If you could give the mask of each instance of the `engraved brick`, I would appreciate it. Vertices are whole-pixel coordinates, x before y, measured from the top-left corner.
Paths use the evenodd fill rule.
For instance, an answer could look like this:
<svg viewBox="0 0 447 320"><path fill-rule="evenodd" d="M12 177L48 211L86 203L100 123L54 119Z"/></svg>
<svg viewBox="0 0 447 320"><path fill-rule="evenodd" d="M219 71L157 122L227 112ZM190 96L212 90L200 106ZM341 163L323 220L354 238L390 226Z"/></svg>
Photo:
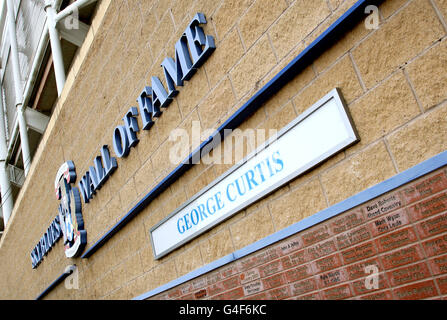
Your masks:
<svg viewBox="0 0 447 320"><path fill-rule="evenodd" d="M447 231L447 213L445 213L435 217L422 222L418 224L417 223L416 229L418 233L421 238L426 238Z"/></svg>
<svg viewBox="0 0 447 320"><path fill-rule="evenodd" d="M244 292L241 286L237 288L219 295L214 298L214 299L219 300L235 300L240 298L244 296Z"/></svg>
<svg viewBox="0 0 447 320"><path fill-rule="evenodd" d="M179 298L176 300L195 300L195 296L194 293L192 293L187 295L186 295Z"/></svg>
<svg viewBox="0 0 447 320"><path fill-rule="evenodd" d="M206 276L208 286L216 283L221 280L221 276L220 272L215 272Z"/></svg>
<svg viewBox="0 0 447 320"><path fill-rule="evenodd" d="M317 285L315 280L314 278L310 278L310 279L305 280L294 283L290 286L292 291L292 293L291 291L292 296L298 296L313 291L317 289Z"/></svg>
<svg viewBox="0 0 447 320"><path fill-rule="evenodd" d="M438 278L437 277L436 281L438 285L441 292L441 294L447 294L447 276L442 277Z"/></svg>
<svg viewBox="0 0 447 320"><path fill-rule="evenodd" d="M286 278L284 273L280 273L282 274L278 274L262 279L262 282L265 290L266 290L280 286L286 284Z"/></svg>
<svg viewBox="0 0 447 320"><path fill-rule="evenodd" d="M390 290L386 290L386 291L375 293L361 297L359 298L362 300L393 300L391 291Z"/></svg>
<svg viewBox="0 0 447 320"><path fill-rule="evenodd" d="M259 293L260 292L264 290L263 282L260 280L256 280L254 281L246 284L242 286L245 297L246 296Z"/></svg>
<svg viewBox="0 0 447 320"><path fill-rule="evenodd" d="M438 295L433 280L429 280L423 282L412 284L392 290L397 299L402 300L413 300L422 299Z"/></svg>
<svg viewBox="0 0 447 320"><path fill-rule="evenodd" d="M248 296L249 297L244 297L244 300L269 300L270 298L270 297L267 292L262 292L262 293L254 295Z"/></svg>
<svg viewBox="0 0 447 320"><path fill-rule="evenodd" d="M375 220L370 223L370 229L372 230L373 236L377 236L384 233L392 231L400 227L407 225L409 222L408 216L405 210L402 209L381 217Z"/></svg>
<svg viewBox="0 0 447 320"><path fill-rule="evenodd" d="M407 266L388 272L388 276L390 280L392 286L398 286L409 282L413 282L419 280L421 280L430 276L430 273L427 266L425 262L424 262L413 265Z"/></svg>
<svg viewBox="0 0 447 320"><path fill-rule="evenodd" d="M171 290L168 292L168 295L169 299L174 299L180 297L182 293L180 289L176 288Z"/></svg>
<svg viewBox="0 0 447 320"><path fill-rule="evenodd" d="M316 293L307 294L295 297L295 300L322 300L321 296L319 292L314 292Z"/></svg>
<svg viewBox="0 0 447 320"><path fill-rule="evenodd" d="M434 259L429 260L429 263L433 272L434 275L437 275L447 273L447 255L443 255L443 256L432 258Z"/></svg>
<svg viewBox="0 0 447 320"><path fill-rule="evenodd" d="M271 297L272 299L281 300L291 297L291 291L290 286L287 286L283 287L270 290L268 293Z"/></svg>
<svg viewBox="0 0 447 320"><path fill-rule="evenodd" d="M361 224L364 222L363 213L360 209L355 210L355 211L347 213L343 213L342 216L334 218L332 222L330 223L330 227L333 234L337 234L352 229L352 228Z"/></svg>
<svg viewBox="0 0 447 320"><path fill-rule="evenodd" d="M225 289L222 282L218 282L218 283L212 285L208 287L208 292L210 296L213 296L220 293L224 291Z"/></svg>
<svg viewBox="0 0 447 320"><path fill-rule="evenodd" d="M391 194L372 201L366 204L364 208L365 213L368 220L373 219L381 215L385 214L402 207L403 206L403 202L398 192Z"/></svg>
<svg viewBox="0 0 447 320"><path fill-rule="evenodd" d="M259 271L261 275L262 278L273 274L283 270L281 261L279 260L275 260L277 261L274 261L265 265L259 267Z"/></svg>
<svg viewBox="0 0 447 320"><path fill-rule="evenodd" d="M305 246L308 246L327 239L331 236L330 228L326 225L321 225L306 232L301 235L303 242Z"/></svg>
<svg viewBox="0 0 447 320"><path fill-rule="evenodd" d="M296 236L292 238L282 242L277 246L276 247L280 255L286 255L291 253L302 248L303 247L303 243L300 235Z"/></svg>
<svg viewBox="0 0 447 320"><path fill-rule="evenodd" d="M300 265L311 260L308 254L307 250L301 250L290 255L282 258L281 261L284 269L288 269L295 266Z"/></svg>
<svg viewBox="0 0 447 320"><path fill-rule="evenodd" d="M285 273L286 279L289 283L304 279L312 275L312 270L310 266L310 264L305 264L286 271Z"/></svg>
<svg viewBox="0 0 447 320"><path fill-rule="evenodd" d="M426 241L423 244L425 251L428 255L429 256L433 256L441 254L447 252L447 235L442 235L440 237Z"/></svg>
<svg viewBox="0 0 447 320"><path fill-rule="evenodd" d="M224 279L233 275L237 274L238 272L237 266L233 264L230 264L232 265L222 268L220 271L222 279Z"/></svg>
<svg viewBox="0 0 447 320"><path fill-rule="evenodd" d="M344 284L337 287L331 288L323 291L322 293L325 299L330 300L337 300L344 299L348 298L352 296L352 293L349 285L348 284Z"/></svg>
<svg viewBox="0 0 447 320"><path fill-rule="evenodd" d="M194 290L203 288L204 287L207 285L206 279L205 277L201 277L203 278L196 279L191 282L192 286L192 287Z"/></svg>
<svg viewBox="0 0 447 320"><path fill-rule="evenodd" d="M447 188L447 178L444 172L442 172L435 175L425 179L422 181L417 182L413 185L405 188L401 191L401 195L405 200L407 204L409 204L417 201L432 195Z"/></svg>
<svg viewBox="0 0 447 320"><path fill-rule="evenodd" d="M408 264L422 260L423 256L419 245L413 245L413 246L402 248L386 254L382 256L383 265L386 270L391 269Z"/></svg>
<svg viewBox="0 0 447 320"><path fill-rule="evenodd" d="M222 281L223 287L227 290L231 289L239 285L240 285L240 281L239 276L235 276L226 280Z"/></svg>
<svg viewBox="0 0 447 320"><path fill-rule="evenodd" d="M354 245L358 243L362 242L371 238L371 233L367 226L364 226L351 230L337 236L336 235L337 246L340 250Z"/></svg>
<svg viewBox="0 0 447 320"><path fill-rule="evenodd" d="M414 230L410 227L403 229L399 230L376 239L376 243L379 251L382 252L388 251L411 243L417 240Z"/></svg>
<svg viewBox="0 0 447 320"><path fill-rule="evenodd" d="M355 294L357 295L361 295L366 294L371 292L388 288L389 286L386 280L386 278L384 274L379 274L378 283L378 287L374 287L373 278L371 277L367 277L353 282L353 286Z"/></svg>
<svg viewBox="0 0 447 320"><path fill-rule="evenodd" d="M315 275L316 274L321 272L325 272L339 267L343 264L342 263L341 259L338 253L333 255L332 255L313 262L311 264L312 269Z"/></svg>
<svg viewBox="0 0 447 320"><path fill-rule="evenodd" d="M408 210L409 216L412 221L416 221L433 215L447 210L447 192L436 195L428 199L422 201L414 205L409 207Z"/></svg>
<svg viewBox="0 0 447 320"><path fill-rule="evenodd" d="M179 288L180 291L182 296L190 293L193 289L192 285L190 284L192 283L187 283L185 284L180 287Z"/></svg>
<svg viewBox="0 0 447 320"><path fill-rule="evenodd" d="M260 274L258 268L254 268L254 269L249 270L239 275L241 284L243 284L256 280L260 278Z"/></svg>
<svg viewBox="0 0 447 320"><path fill-rule="evenodd" d="M352 248L350 248L342 252L341 254L345 263L346 264L347 264L371 257L371 256L376 254L376 249L372 241L362 244Z"/></svg>
<svg viewBox="0 0 447 320"><path fill-rule="evenodd" d="M359 278L364 277L368 275L367 271L367 267L372 266L376 266L379 271L379 273L382 269L379 262L377 258L372 258L372 259L354 264L350 265L345 268L349 279L352 280Z"/></svg>
<svg viewBox="0 0 447 320"><path fill-rule="evenodd" d="M238 266L239 271L244 271L252 268L253 267L257 266L276 259L279 258L279 254L277 248L272 248L274 249L269 249L261 252L257 254L246 258L238 262L237 266Z"/></svg>
<svg viewBox="0 0 447 320"><path fill-rule="evenodd" d="M310 258L314 260L330 254L336 251L336 248L334 240L329 240L317 244L313 246L308 248L307 251L310 257Z"/></svg>
<svg viewBox="0 0 447 320"><path fill-rule="evenodd" d="M323 288L335 285L344 282L348 280L348 273L343 269L337 269L339 270L334 270L316 276L319 288Z"/></svg>
<svg viewBox="0 0 447 320"><path fill-rule="evenodd" d="M195 299L200 300L200 299L204 299L208 297L208 294L206 289L201 289L203 290L200 290L194 293L194 295Z"/></svg>

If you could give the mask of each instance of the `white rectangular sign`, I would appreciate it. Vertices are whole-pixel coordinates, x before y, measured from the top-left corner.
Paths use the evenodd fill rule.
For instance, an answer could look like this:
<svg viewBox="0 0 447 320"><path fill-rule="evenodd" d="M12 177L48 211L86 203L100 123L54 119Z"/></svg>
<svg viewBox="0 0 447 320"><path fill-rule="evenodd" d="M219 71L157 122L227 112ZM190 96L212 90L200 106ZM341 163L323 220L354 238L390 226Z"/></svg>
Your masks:
<svg viewBox="0 0 447 320"><path fill-rule="evenodd" d="M158 259L238 212L257 200L273 191L279 187L357 141L358 137L351 120L341 99L338 90L334 89L279 132L277 136L271 139L242 161L197 194L150 230L152 244L155 258Z"/></svg>

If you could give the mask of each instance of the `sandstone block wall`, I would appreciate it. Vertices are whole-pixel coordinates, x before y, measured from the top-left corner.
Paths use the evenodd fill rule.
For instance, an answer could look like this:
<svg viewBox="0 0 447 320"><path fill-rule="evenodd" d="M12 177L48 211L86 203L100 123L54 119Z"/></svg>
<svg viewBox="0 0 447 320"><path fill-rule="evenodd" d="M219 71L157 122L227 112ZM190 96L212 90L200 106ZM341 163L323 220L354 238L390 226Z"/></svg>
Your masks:
<svg viewBox="0 0 447 320"><path fill-rule="evenodd" d="M202 129L215 129L356 2L352 0L291 1L234 0L101 0L86 41L78 53L61 97L32 164L31 170L17 200L12 218L0 244L0 298L34 298L59 276L70 263L78 265L80 289L70 291L60 284L46 297L50 299L125 299L132 298L166 283L322 210L446 150L447 144L447 98L445 89L447 62L447 2L442 0L386 0L380 7L380 24L377 30L366 29L363 21L348 32L241 125L240 129L280 129L333 88L339 86L361 138L360 142L296 179L160 260L154 260L148 230L185 201L228 169L230 165L198 164L186 173L90 258L66 260L61 241L52 250L37 269L32 269L29 254L57 213L58 201L54 198L53 183L57 169L66 160L74 160L79 179L105 143L111 147L113 131L153 75L164 79L160 65L166 56L173 56L175 43L196 12L204 13L208 22L204 27L205 33L215 37L217 49L180 92L151 130L137 133L140 141L127 158L118 159L119 168L89 204L83 204L83 214L88 235L88 247L101 237L137 202L176 166L169 162L170 132L176 128L190 129L193 121L199 121ZM395 232L407 231L411 241L402 245L418 248L410 254L420 260L409 266L392 265L397 269L388 269L383 258L389 253L379 241L394 233L383 235L372 227L364 212L358 216L371 240L342 249L331 226L327 246L334 258L334 270L340 270L341 287L320 291L320 298L363 296L368 294L346 268L357 263L356 252L371 252L370 258L380 261L384 297L400 298L398 290L408 285L392 272L414 273L411 268L418 266L424 280L416 286L427 286L429 294L411 297L439 297L446 293L432 251L425 244L425 229L410 212L411 203L402 198L401 219L406 225ZM278 254L278 275L258 269L265 297L299 296L300 287L293 287L285 282L300 276L291 273L313 272L302 288L325 285L315 277L332 271L319 266L315 257L306 253L304 258L309 268L300 271L291 265L284 267L283 258L291 258L298 252ZM245 292L240 278L244 268L229 285L240 298ZM259 138L255 143L244 142L246 154L265 141ZM281 283L278 293L270 293L271 283Z"/></svg>

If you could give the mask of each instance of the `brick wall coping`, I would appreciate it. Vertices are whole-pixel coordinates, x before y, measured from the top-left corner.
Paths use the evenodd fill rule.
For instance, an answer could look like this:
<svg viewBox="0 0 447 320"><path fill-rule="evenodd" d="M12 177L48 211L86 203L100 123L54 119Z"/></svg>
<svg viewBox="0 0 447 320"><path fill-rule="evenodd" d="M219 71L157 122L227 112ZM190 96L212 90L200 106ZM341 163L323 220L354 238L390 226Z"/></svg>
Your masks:
<svg viewBox="0 0 447 320"><path fill-rule="evenodd" d="M273 94L277 92L308 66L313 61L335 42L342 35L353 27L359 21L364 18L365 8L369 5L379 5L384 0L359 0L286 66L278 74L256 93L240 108L233 114L205 141L195 150L177 167L169 174L147 194L121 219L83 254L81 258L89 258L111 238L153 201L157 197L182 175L194 165L192 159L198 159L205 147L214 141L214 137L220 135L220 142L225 138L224 133L226 129L235 129L241 124L270 98Z"/></svg>
<svg viewBox="0 0 447 320"><path fill-rule="evenodd" d="M336 216L366 202L413 181L442 167L447 165L447 150L415 166L392 177L355 195L347 199L302 220L243 248L210 263L168 283L136 297L132 300L143 300L163 292L214 270L282 240Z"/></svg>

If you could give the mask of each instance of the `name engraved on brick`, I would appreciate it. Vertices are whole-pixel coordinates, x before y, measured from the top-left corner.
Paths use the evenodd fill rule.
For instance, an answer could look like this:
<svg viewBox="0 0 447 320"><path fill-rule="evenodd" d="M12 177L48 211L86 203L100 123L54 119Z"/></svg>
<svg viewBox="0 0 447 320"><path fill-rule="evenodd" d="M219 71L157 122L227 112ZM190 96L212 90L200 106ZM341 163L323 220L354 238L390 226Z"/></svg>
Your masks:
<svg viewBox="0 0 447 320"><path fill-rule="evenodd" d="M342 256L346 264L347 264L360 260L367 258L375 254L376 254L376 250L373 244L373 242L368 242L368 243L360 245L342 252Z"/></svg>
<svg viewBox="0 0 447 320"><path fill-rule="evenodd" d="M343 282L347 280L347 276L346 272L342 269L338 269L340 270L336 270L325 273L318 276L319 282L319 287L326 287Z"/></svg>
<svg viewBox="0 0 447 320"><path fill-rule="evenodd" d="M433 215L447 210L447 193L443 193L418 203L408 208L408 211L413 222Z"/></svg>
<svg viewBox="0 0 447 320"><path fill-rule="evenodd" d="M280 260L277 260L265 265L264 265L258 268L262 277L268 276L278 272L282 270L282 265Z"/></svg>
<svg viewBox="0 0 447 320"><path fill-rule="evenodd" d="M436 193L442 190L447 188L447 179L444 172L435 175L420 182L413 186L408 187L403 189L401 194L405 199L407 204L409 204Z"/></svg>
<svg viewBox="0 0 447 320"><path fill-rule="evenodd" d="M192 284L190 283L188 283L184 285L179 288L180 292L180 293L182 296L187 294L190 293L193 289Z"/></svg>
<svg viewBox="0 0 447 320"><path fill-rule="evenodd" d="M260 278L260 274L258 269L254 268L256 269L252 269L245 272L240 275L240 280L241 284L243 284L256 280Z"/></svg>
<svg viewBox="0 0 447 320"><path fill-rule="evenodd" d="M340 266L341 266L341 261L338 254L334 254L334 255L326 257L316 261L312 262L312 267L315 275L316 274L322 272L328 271L332 269L334 269Z"/></svg>
<svg viewBox="0 0 447 320"><path fill-rule="evenodd" d="M269 289L277 287L282 285L285 284L285 279L283 274L276 274L276 275L266 278L262 280L264 288L267 289Z"/></svg>
<svg viewBox="0 0 447 320"><path fill-rule="evenodd" d="M194 294L195 299L202 299L207 297L207 290L205 289L203 289L195 293Z"/></svg>
<svg viewBox="0 0 447 320"><path fill-rule="evenodd" d="M382 292L370 294L371 295L364 296L359 299L363 300L392 300L392 295L390 291L388 290Z"/></svg>
<svg viewBox="0 0 447 320"><path fill-rule="evenodd" d="M366 267L371 266L376 266L380 272L380 266L378 260L374 259L373 259L366 261L351 265L347 267L346 268L347 274L349 279L353 280L358 278L367 276L369 275L365 273Z"/></svg>
<svg viewBox="0 0 447 320"><path fill-rule="evenodd" d="M371 227L374 236L390 231L394 230L409 223L409 220L405 210L399 210L375 220L371 223Z"/></svg>
<svg viewBox="0 0 447 320"><path fill-rule="evenodd" d="M358 280L353 282L354 291L356 295L360 295L368 293L377 290L381 290L388 287L387 283L383 274L379 275L378 287L374 289L374 286L372 286L368 289L366 286L367 280L365 279Z"/></svg>
<svg viewBox="0 0 447 320"><path fill-rule="evenodd" d="M402 201L398 193L393 193L395 194L385 196L385 197L373 201L369 203L364 207L365 209L367 219L372 219L379 216L390 212L399 208L403 205Z"/></svg>
<svg viewBox="0 0 447 320"><path fill-rule="evenodd" d="M352 294L349 285L345 284L338 287L328 289L324 291L324 294L327 300L336 300L348 298L352 296Z"/></svg>
<svg viewBox="0 0 447 320"><path fill-rule="evenodd" d="M284 287L273 289L270 291L269 292L272 298L279 300L285 299L291 296L291 291L289 286L285 286L287 287Z"/></svg>
<svg viewBox="0 0 447 320"><path fill-rule="evenodd" d="M221 276L220 272L216 272L209 274L206 278L208 286L216 283L221 280Z"/></svg>
<svg viewBox="0 0 447 320"><path fill-rule="evenodd" d="M192 281L192 285L193 289L199 289L205 287L207 285L206 278L202 277L204 278L200 278L196 280Z"/></svg>
<svg viewBox="0 0 447 320"><path fill-rule="evenodd" d="M243 287L244 295L250 295L258 293L264 290L264 288L263 284L261 280L256 280L256 281L246 284Z"/></svg>
<svg viewBox="0 0 447 320"><path fill-rule="evenodd" d="M216 297L219 300L236 300L244 296L244 292L242 288L240 287L237 288L232 290L228 292L222 294Z"/></svg>
<svg viewBox="0 0 447 320"><path fill-rule="evenodd" d="M223 281L223 286L225 289L226 290L231 289L239 285L240 284L239 280L239 276L235 276L233 277Z"/></svg>
<svg viewBox="0 0 447 320"><path fill-rule="evenodd" d="M345 214L338 218L335 218L333 222L331 224L332 232L335 234L340 233L346 231L363 223L364 221L363 214L361 210L357 210L351 213Z"/></svg>
<svg viewBox="0 0 447 320"><path fill-rule="evenodd" d="M402 287L393 290L395 295L398 299L407 300L412 300L421 299L437 295L433 280L431 280L420 283L413 284L406 286Z"/></svg>
<svg viewBox="0 0 447 320"><path fill-rule="evenodd" d="M283 242L279 245L279 249L282 255L285 255L293 252L301 248L302 246L302 244L301 237L295 237L287 241Z"/></svg>
<svg viewBox="0 0 447 320"><path fill-rule="evenodd" d="M431 275L426 264L424 263L419 263L417 264L395 270L388 273L388 276L391 282L392 286L396 286L404 284L410 282L421 280Z"/></svg>
<svg viewBox="0 0 447 320"><path fill-rule="evenodd" d="M417 225L417 230L419 235L423 238L425 238L447 231L447 213L446 213L430 219Z"/></svg>
<svg viewBox="0 0 447 320"><path fill-rule="evenodd" d="M420 247L417 245L415 245L410 247L399 249L383 256L382 259L385 269L390 269L418 261L422 259L422 255L420 251Z"/></svg>
<svg viewBox="0 0 447 320"><path fill-rule="evenodd" d="M442 294L446 294L447 292L447 277L443 277L436 279L437 282L440 290Z"/></svg>
<svg viewBox="0 0 447 320"><path fill-rule="evenodd" d="M229 277L238 273L238 269L237 269L236 265L231 265L229 266L224 268L220 270L221 275L223 279Z"/></svg>
<svg viewBox="0 0 447 320"><path fill-rule="evenodd" d="M317 244L314 246L307 249L309 254L312 259L317 259L332 253L336 251L336 249L335 244L333 240L328 241Z"/></svg>
<svg viewBox="0 0 447 320"><path fill-rule="evenodd" d="M305 246L311 245L321 241L325 240L331 236L330 231L328 226L324 225L323 225L305 233L302 236L303 241Z"/></svg>
<svg viewBox="0 0 447 320"><path fill-rule="evenodd" d="M441 254L447 252L447 235L444 235L437 238L429 240L423 243L424 248L426 252L429 256L433 256Z"/></svg>
<svg viewBox="0 0 447 320"><path fill-rule="evenodd" d="M220 293L224 291L225 289L222 282L218 282L218 283L212 285L208 287L208 292L210 296L212 296Z"/></svg>
<svg viewBox="0 0 447 320"><path fill-rule="evenodd" d="M292 267L298 265L302 264L310 260L306 254L305 250L302 250L282 258L281 261L284 269L287 269Z"/></svg>
<svg viewBox="0 0 447 320"><path fill-rule="evenodd" d="M437 275L447 273L447 255L443 255L445 256L437 257L429 261L430 264L434 274Z"/></svg>
<svg viewBox="0 0 447 320"><path fill-rule="evenodd" d="M238 266L239 271L244 271L252 268L256 266L276 259L279 258L278 250L274 249L268 249L268 250L257 254L239 261Z"/></svg>
<svg viewBox="0 0 447 320"><path fill-rule="evenodd" d="M384 236L376 240L376 242L380 252L391 250L408 244L417 240L414 231L410 228L405 228L407 229L400 230Z"/></svg>
<svg viewBox="0 0 447 320"><path fill-rule="evenodd" d="M337 245L340 250L356 244L362 242L371 238L371 236L370 232L366 226L361 227L351 231L349 231L338 236L336 236L337 244Z"/></svg>
<svg viewBox="0 0 447 320"><path fill-rule="evenodd" d="M288 282L294 282L308 277L312 275L312 271L311 270L310 265L306 264L308 265L299 266L295 268L286 271L285 275Z"/></svg>
<svg viewBox="0 0 447 320"><path fill-rule="evenodd" d="M302 280L304 281L297 282L291 285L292 291L292 295L300 295L316 290L317 288L315 279L311 278L313 279Z"/></svg>
<svg viewBox="0 0 447 320"><path fill-rule="evenodd" d="M321 296L319 292L314 292L316 293L313 293L296 297L294 298L297 300L304 300L302 301L311 300L321 300Z"/></svg>

